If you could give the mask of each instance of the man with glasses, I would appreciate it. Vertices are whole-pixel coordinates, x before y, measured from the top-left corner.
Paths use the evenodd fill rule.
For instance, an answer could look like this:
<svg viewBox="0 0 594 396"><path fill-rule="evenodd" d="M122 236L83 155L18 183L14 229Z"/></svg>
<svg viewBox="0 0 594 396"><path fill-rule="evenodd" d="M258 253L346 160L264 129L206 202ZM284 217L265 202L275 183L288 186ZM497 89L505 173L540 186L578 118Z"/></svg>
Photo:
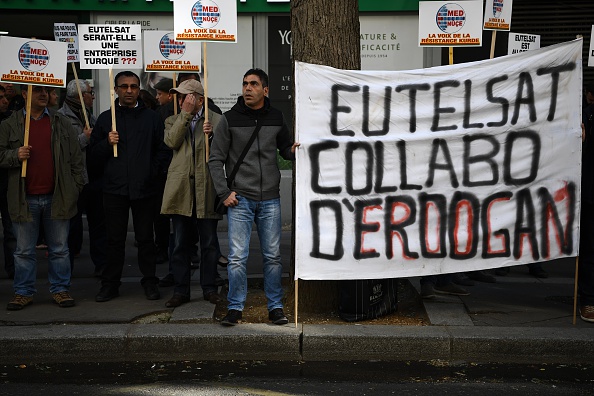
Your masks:
<svg viewBox="0 0 594 396"><path fill-rule="evenodd" d="M71 274L68 245L69 219L75 215L78 196L83 187L83 169L82 158L75 131L69 120L60 114L49 111L47 107L49 98L46 88L35 85L32 90L30 114L26 114L25 109L16 111L0 125L0 167L8 168L8 206L16 238L14 288L15 295L7 306L7 310L20 310L32 303L35 292L37 257L35 246L39 233L40 224L43 224L48 248L48 278L53 299L60 307L72 307L76 303L69 293ZM30 117L29 140L28 145L24 146L24 131L25 117ZM27 160L26 177L21 177L21 166ZM26 100L28 92L24 89L21 93Z"/></svg>
<svg viewBox="0 0 594 396"><path fill-rule="evenodd" d="M91 111L94 99L94 92L87 80L71 80L67 85L66 97L63 106L57 111L69 119L77 133L79 145L82 153L84 169L83 175L85 185L79 197L77 214L70 220L70 231L68 240L70 252L70 262L73 267L75 257L81 250L83 239L83 232L82 213L86 211L89 232L90 256L95 266L95 274L100 274L106 262L107 239L104 220L100 181L95 178L91 181L87 169L87 151L90 141L90 136L96 121ZM83 111L84 105L89 125L88 129ZM82 94L83 103L80 102L79 89Z"/></svg>
<svg viewBox="0 0 594 396"><path fill-rule="evenodd" d="M112 126L110 109L100 114L91 134L91 160L103 170L103 200L108 241L106 265L102 272L102 286L95 299L98 302L106 302L119 295L119 289L124 263L129 211L132 211L135 238L138 244L138 262L142 277L141 282L147 299L156 300L160 298L156 274L155 248L153 236L153 223L158 189L157 176L165 172L171 156L170 151L163 142L163 123L158 114L146 107L139 98L140 80L136 74L130 71L121 71L114 79L114 88L118 97L112 105L115 109L116 126ZM114 154L114 145L117 145L117 158Z"/></svg>

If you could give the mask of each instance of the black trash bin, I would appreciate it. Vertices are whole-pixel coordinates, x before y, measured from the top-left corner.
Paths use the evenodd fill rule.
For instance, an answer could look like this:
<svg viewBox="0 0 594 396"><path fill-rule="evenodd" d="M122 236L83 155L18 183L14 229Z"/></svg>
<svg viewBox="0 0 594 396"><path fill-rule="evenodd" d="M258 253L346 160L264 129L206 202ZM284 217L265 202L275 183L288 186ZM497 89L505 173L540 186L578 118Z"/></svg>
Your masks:
<svg viewBox="0 0 594 396"><path fill-rule="evenodd" d="M397 296L398 278L392 278L390 279L356 280L340 281L339 288L339 316L344 320L350 322L358 321L377 318L388 314L397 311Z"/></svg>

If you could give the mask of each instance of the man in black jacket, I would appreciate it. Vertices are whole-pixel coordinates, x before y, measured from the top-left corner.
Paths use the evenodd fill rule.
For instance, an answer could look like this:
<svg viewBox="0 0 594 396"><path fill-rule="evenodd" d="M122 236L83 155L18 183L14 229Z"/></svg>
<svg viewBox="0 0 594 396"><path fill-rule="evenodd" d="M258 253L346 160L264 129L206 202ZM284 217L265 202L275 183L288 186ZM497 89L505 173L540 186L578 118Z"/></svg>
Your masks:
<svg viewBox="0 0 594 396"><path fill-rule="evenodd" d="M134 72L122 71L116 75L114 88L118 98L113 105L116 110L116 128L112 127L110 110L103 112L98 118L91 136L91 151L92 159L103 171L103 196L108 243L107 264L102 274L102 286L95 298L97 302L104 302L118 296L124 262L129 209L132 211L135 238L138 243L138 263L143 276L141 282L147 299L152 300L160 299L156 274L155 248L152 230L158 189L157 176L165 172L172 152L163 143L163 123L157 113L145 107L142 101L138 99L140 88L140 79ZM117 144L117 158L113 153Z"/></svg>
<svg viewBox="0 0 594 396"><path fill-rule="evenodd" d="M246 72L243 79L242 95L230 111L226 112L215 129L209 164L209 169L218 196L228 208L229 262L227 269L229 278L228 312L220 324L227 326L235 325L241 320L247 292L246 266L248 257L252 223L256 223L263 259L264 287L270 319L274 324L284 325L289 322L284 314L282 301L283 291L281 282L282 268L280 253L281 219L280 204L280 173L277 162L277 150L284 159L295 160L295 151L299 143L294 143L281 112L271 106L268 97L268 76L262 69L251 69ZM231 174L244 148L248 145L257 125L262 126L239 167L233 182L228 187L225 172Z"/></svg>

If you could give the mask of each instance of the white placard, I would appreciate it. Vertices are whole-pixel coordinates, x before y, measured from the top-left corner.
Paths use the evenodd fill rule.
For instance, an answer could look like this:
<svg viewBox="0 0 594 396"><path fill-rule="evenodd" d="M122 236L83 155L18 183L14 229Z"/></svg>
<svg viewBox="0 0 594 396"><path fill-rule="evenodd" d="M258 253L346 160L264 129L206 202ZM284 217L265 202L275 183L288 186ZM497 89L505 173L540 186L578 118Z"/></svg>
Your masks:
<svg viewBox="0 0 594 396"><path fill-rule="evenodd" d="M453 2L443 1L419 1L419 46L426 47L456 47L481 46L482 34L482 18L483 16L482 1L457 1Z"/></svg>
<svg viewBox="0 0 594 396"><path fill-rule="evenodd" d="M484 24L483 28L486 30L494 30L509 31L511 26L512 6L513 0L486 0L484 15Z"/></svg>
<svg viewBox="0 0 594 396"><path fill-rule="evenodd" d="M144 71L148 72L161 71L190 72L201 72L201 44L198 42L187 42L175 40L174 32L170 31L152 31L147 30L143 32L144 62Z"/></svg>
<svg viewBox="0 0 594 396"><path fill-rule="evenodd" d="M78 36L76 26L76 24L72 23L54 23L54 36L56 41L64 42L67 43L67 62L70 63L79 61L79 53Z"/></svg>
<svg viewBox="0 0 594 396"><path fill-rule="evenodd" d="M296 259L295 278L311 280L396 278L478 270L542 261L578 255L581 164L581 97L576 94L582 87L582 39L524 53L477 62L407 71L348 71L296 62L296 140L301 143L296 160Z"/></svg>
<svg viewBox="0 0 594 396"><path fill-rule="evenodd" d="M54 87L65 87L67 71L66 63L67 44L62 42L19 38L7 36L0 36L0 52L2 55L2 60L0 63L0 82L6 82L24 84L30 84Z"/></svg>
<svg viewBox="0 0 594 396"><path fill-rule="evenodd" d="M235 43L237 40L237 7L236 0L176 0L174 3L174 29L177 40L190 41L225 42Z"/></svg>
<svg viewBox="0 0 594 396"><path fill-rule="evenodd" d="M137 25L79 24L80 69L134 69L142 66L142 51L141 26Z"/></svg>
<svg viewBox="0 0 594 396"><path fill-rule="evenodd" d="M540 48L540 35L518 33L514 33L510 32L508 38L508 55L534 50Z"/></svg>

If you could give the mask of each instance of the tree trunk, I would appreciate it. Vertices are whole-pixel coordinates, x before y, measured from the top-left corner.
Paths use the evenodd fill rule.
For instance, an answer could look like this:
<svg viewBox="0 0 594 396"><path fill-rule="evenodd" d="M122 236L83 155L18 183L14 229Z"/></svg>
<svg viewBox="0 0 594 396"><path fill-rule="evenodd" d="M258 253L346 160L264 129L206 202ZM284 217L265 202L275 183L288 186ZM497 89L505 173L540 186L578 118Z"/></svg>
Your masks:
<svg viewBox="0 0 594 396"><path fill-rule="evenodd" d="M361 66L360 47L360 28L359 21L358 0L291 0L292 55L294 60L317 64L327 65L335 68L355 70L359 70ZM338 281L299 281L299 312L325 312L329 313L338 310ZM293 286L288 294L288 302L294 302ZM295 254L292 254L293 260L291 264L292 271L294 275L294 260ZM293 206L293 219L296 212ZM297 231L293 226L293 234Z"/></svg>

